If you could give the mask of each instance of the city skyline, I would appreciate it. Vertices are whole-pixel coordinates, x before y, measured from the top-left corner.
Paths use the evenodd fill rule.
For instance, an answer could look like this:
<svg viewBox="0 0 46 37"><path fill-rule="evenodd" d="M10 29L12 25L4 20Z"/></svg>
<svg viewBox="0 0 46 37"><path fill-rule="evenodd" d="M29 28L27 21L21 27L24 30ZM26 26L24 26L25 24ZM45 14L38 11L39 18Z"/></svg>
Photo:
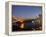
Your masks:
<svg viewBox="0 0 46 37"><path fill-rule="evenodd" d="M40 14L42 13L42 7L40 6L28 6L16 5L12 5L12 15L18 17L22 17L26 19L29 18L34 18Z"/></svg>

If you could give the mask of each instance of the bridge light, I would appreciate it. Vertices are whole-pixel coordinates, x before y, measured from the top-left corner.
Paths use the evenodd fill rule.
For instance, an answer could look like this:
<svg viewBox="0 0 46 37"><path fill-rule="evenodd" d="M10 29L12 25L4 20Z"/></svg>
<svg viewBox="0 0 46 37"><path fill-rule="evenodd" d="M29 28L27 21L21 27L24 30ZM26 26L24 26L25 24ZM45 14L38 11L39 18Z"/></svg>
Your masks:
<svg viewBox="0 0 46 37"><path fill-rule="evenodd" d="M20 28L22 28L23 30L24 26L24 22L23 24L21 24Z"/></svg>

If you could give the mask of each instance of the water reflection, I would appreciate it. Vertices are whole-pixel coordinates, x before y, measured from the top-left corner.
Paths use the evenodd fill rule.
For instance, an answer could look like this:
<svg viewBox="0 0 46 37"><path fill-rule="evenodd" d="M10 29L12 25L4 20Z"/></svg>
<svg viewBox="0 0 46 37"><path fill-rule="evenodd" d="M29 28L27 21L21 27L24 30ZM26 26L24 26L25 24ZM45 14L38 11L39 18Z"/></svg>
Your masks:
<svg viewBox="0 0 46 37"><path fill-rule="evenodd" d="M13 23L12 28L13 31L24 31L35 30L42 30L42 26L38 23L36 21L36 23L33 21L26 21L20 22L22 21L16 21L18 22Z"/></svg>

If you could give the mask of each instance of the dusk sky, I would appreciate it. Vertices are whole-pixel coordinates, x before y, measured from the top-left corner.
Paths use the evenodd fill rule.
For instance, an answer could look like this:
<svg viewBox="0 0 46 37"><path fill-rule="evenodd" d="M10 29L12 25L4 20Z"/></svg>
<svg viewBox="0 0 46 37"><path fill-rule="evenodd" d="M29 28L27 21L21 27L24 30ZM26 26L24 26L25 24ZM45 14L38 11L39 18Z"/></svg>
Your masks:
<svg viewBox="0 0 46 37"><path fill-rule="evenodd" d="M19 16L26 18L34 18L40 14L42 13L42 7L40 6L23 6L19 5L21 6L17 5L12 5L12 15L17 17L21 17Z"/></svg>

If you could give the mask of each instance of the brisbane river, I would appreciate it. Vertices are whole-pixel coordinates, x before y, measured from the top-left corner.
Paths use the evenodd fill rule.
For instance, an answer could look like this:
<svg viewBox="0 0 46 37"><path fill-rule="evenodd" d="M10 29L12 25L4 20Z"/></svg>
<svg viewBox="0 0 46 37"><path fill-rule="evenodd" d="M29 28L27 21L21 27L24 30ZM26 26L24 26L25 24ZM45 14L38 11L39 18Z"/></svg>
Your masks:
<svg viewBox="0 0 46 37"><path fill-rule="evenodd" d="M28 22L24 22L24 24L23 23L19 22L13 23L12 27L12 31L31 31L36 29L40 30L37 28L39 28L39 24L37 24L37 25L33 23L30 21ZM23 28L19 27L23 24L24 26Z"/></svg>

